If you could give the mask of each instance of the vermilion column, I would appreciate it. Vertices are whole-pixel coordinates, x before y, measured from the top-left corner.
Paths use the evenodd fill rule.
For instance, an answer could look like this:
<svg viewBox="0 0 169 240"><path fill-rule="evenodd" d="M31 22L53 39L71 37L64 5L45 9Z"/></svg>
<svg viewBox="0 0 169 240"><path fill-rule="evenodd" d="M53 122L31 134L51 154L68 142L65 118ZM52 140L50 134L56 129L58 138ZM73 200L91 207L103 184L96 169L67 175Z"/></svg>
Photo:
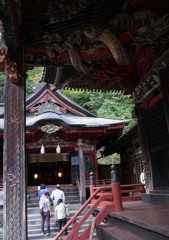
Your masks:
<svg viewBox="0 0 169 240"><path fill-rule="evenodd" d="M111 180L112 184L111 182L113 196L113 200L115 209L115 211L121 211L123 210L122 201L121 191L121 187L117 173L116 169L116 165L115 164L111 166Z"/></svg>
<svg viewBox="0 0 169 240"><path fill-rule="evenodd" d="M4 196L4 233L3 240L23 240L27 239L26 232L27 227L26 208L26 192L25 169L25 97L24 80L21 67L23 63L20 63L20 66L13 62L7 62L5 72L6 77L5 82L5 103L4 126L4 154L3 152L4 166L3 176L4 180L3 182Z"/></svg>

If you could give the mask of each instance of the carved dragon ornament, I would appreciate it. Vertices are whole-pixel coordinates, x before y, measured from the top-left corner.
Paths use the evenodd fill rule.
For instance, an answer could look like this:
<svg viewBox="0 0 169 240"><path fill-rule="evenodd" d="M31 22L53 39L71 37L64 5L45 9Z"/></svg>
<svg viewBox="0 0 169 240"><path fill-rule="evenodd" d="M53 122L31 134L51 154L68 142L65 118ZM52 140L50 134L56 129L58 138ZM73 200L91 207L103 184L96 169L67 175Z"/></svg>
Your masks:
<svg viewBox="0 0 169 240"><path fill-rule="evenodd" d="M169 14L163 17L159 17L156 13L148 11L140 11L134 13L131 15L127 13L117 15L110 20L108 24L104 28L97 26L83 26L70 32L66 39L63 39L62 36L57 33L53 34L47 33L44 36L44 41L47 51L47 58L52 62L56 64L61 64L58 60L59 55L66 52L68 53L70 62L76 71L85 73L89 71L92 66L92 60L82 58L80 54L82 53L90 54L102 49L109 48L110 54L117 64L125 66L129 63L133 56L137 47L141 45L165 44L168 43L168 37L166 37L169 30Z"/></svg>

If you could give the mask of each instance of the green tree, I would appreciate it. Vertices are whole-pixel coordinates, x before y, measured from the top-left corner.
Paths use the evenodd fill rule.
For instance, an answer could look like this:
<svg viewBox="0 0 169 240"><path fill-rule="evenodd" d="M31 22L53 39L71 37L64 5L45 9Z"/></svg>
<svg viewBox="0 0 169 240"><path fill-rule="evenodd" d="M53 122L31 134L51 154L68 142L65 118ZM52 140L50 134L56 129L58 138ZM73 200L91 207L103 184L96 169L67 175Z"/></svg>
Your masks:
<svg viewBox="0 0 169 240"><path fill-rule="evenodd" d="M41 77L43 73L43 69L45 68L42 67L36 67L32 69L27 71L26 86L26 97L28 97L33 92L34 88L36 85L38 81Z"/></svg>
<svg viewBox="0 0 169 240"><path fill-rule="evenodd" d="M71 90L63 90L62 92L69 98L73 101L78 104L84 108L88 110L90 110L87 104L90 102L90 97L91 93L87 91L83 91Z"/></svg>
<svg viewBox="0 0 169 240"><path fill-rule="evenodd" d="M98 164L102 165L106 165L111 164L109 165L116 164L120 164L121 163L120 154L114 153L114 154L104 157L103 157L99 159L98 160ZM97 154L99 152L98 150Z"/></svg>
<svg viewBox="0 0 169 240"><path fill-rule="evenodd" d="M63 91L64 94L68 96L72 100L96 115L102 117L111 118L115 119L116 118L123 118L132 119L128 125L125 130L126 131L135 124L135 119L133 119L132 118L131 113L134 107L134 102L131 96L126 94L122 91L118 91L106 92L107 93L101 92L90 92L78 91L74 91L66 90L68 91Z"/></svg>

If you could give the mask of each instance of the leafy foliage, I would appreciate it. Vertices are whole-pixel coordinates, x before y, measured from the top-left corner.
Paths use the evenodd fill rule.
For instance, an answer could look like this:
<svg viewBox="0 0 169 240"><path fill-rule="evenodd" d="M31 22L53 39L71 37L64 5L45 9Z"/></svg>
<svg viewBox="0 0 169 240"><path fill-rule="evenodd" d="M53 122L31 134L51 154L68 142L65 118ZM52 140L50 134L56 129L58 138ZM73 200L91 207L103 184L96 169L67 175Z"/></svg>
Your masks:
<svg viewBox="0 0 169 240"><path fill-rule="evenodd" d="M27 97L33 92L34 88L36 85L38 81L42 75L43 71L43 67L35 67L34 69L30 70L29 69L27 73L26 84L26 97ZM4 103L4 88L5 76L4 72L0 72L0 103Z"/></svg>
<svg viewBox="0 0 169 240"><path fill-rule="evenodd" d="M106 165L111 164L109 165L116 164L120 164L121 163L120 156L119 154L115 153L111 155L109 155L109 156L98 159L98 164L102 165Z"/></svg>
<svg viewBox="0 0 169 240"><path fill-rule="evenodd" d="M131 119L130 123L128 125L124 130L124 132L128 131L135 123L135 119L132 119L131 113L134 107L134 102L131 96L129 95L124 94L124 92L120 91L118 92L114 91L110 93L90 92L69 91L67 90L68 91L63 91L64 94L68 96L72 100L88 110L98 116L115 119L118 118L126 118ZM97 152L98 164L104 165L107 164L120 164L120 155L116 153L113 154L106 157L102 157L98 156L100 154L100 150Z"/></svg>
<svg viewBox="0 0 169 240"><path fill-rule="evenodd" d="M30 70L27 71L26 86L26 97L27 97L31 94L32 94L33 91L35 86L42 75L43 71L43 67L35 67L34 69Z"/></svg>
<svg viewBox="0 0 169 240"><path fill-rule="evenodd" d="M123 93L125 92L119 91L115 91L106 93L98 92L73 91L67 90L62 92L75 102L77 103L91 112L98 116L103 117L116 119L117 118L124 118L131 119L131 120L125 131L132 127L135 123L135 119L132 119L131 113L134 107L134 102L131 96L132 95L127 95Z"/></svg>

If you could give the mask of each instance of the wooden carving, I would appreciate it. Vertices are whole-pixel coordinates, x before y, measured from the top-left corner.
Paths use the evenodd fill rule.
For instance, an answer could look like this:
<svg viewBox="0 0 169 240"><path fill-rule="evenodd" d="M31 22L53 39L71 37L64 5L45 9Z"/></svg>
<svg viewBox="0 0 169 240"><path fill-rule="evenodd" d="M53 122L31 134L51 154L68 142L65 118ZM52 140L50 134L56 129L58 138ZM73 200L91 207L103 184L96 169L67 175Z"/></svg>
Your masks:
<svg viewBox="0 0 169 240"><path fill-rule="evenodd" d="M18 69L17 63L11 61L9 62L8 63L8 67L7 65L9 75L7 76L9 76L9 80L14 84L18 84L19 83L21 79L21 75Z"/></svg>

